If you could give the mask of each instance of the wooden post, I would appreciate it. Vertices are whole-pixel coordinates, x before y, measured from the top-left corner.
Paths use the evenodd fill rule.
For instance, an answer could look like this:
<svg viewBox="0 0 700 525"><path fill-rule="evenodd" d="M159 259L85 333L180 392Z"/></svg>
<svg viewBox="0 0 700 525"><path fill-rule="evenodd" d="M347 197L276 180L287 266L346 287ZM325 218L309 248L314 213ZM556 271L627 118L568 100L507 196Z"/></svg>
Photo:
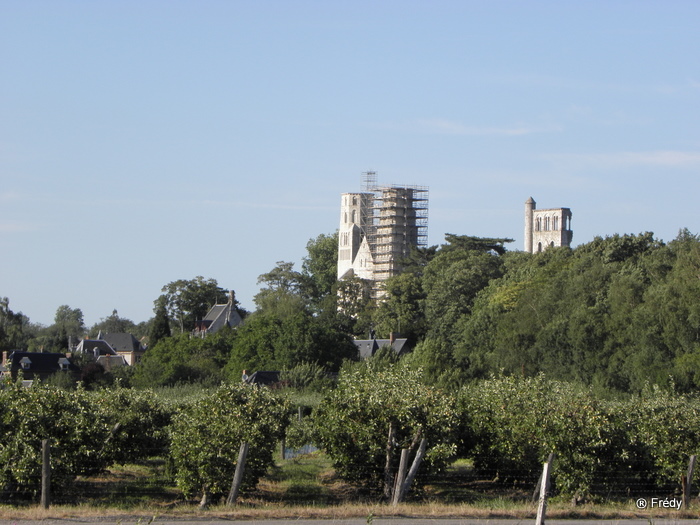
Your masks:
<svg viewBox="0 0 700 525"><path fill-rule="evenodd" d="M399 467L394 487L394 492L392 502L392 506L396 506L401 502L403 495L403 484L405 479L408 461L409 449L402 449Z"/></svg>
<svg viewBox="0 0 700 525"><path fill-rule="evenodd" d="M387 501L391 499L392 495L393 479L391 469L396 430L396 429L392 420L389 425L388 435L386 449L386 457L384 471L384 497Z"/></svg>
<svg viewBox="0 0 700 525"><path fill-rule="evenodd" d="M551 453L543 467L540 489L539 503L537 512L536 525L544 525L546 512L547 500L549 494L551 466L555 457L555 453Z"/></svg>
<svg viewBox="0 0 700 525"><path fill-rule="evenodd" d="M232 484L226 503L227 506L233 506L237 498L240 486L242 482L248 448L248 444L244 442L241 445Z"/></svg>
<svg viewBox="0 0 700 525"><path fill-rule="evenodd" d="M50 460L50 447L48 439L44 439L42 442L42 477L41 500L41 507L47 510L50 506L51 495L50 490L51 471Z"/></svg>
<svg viewBox="0 0 700 525"><path fill-rule="evenodd" d="M696 455L691 455L688 468L687 474L683 481L683 506L684 510L688 510L690 506L690 503L692 495L692 480L694 472L695 465L697 457Z"/></svg>
<svg viewBox="0 0 700 525"><path fill-rule="evenodd" d="M421 464L426 451L427 446L427 442L425 438L423 438L420 443L419 447L413 462L406 478L403 484L403 488L401 492L401 498L403 499L408 492L413 481L418 471Z"/></svg>

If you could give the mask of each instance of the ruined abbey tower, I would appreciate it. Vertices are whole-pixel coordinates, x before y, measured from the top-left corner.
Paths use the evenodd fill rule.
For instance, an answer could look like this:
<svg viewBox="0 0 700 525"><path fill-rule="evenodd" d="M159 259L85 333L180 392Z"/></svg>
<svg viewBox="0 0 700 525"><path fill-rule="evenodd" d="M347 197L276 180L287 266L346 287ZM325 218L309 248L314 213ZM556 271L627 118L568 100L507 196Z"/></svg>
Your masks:
<svg viewBox="0 0 700 525"><path fill-rule="evenodd" d="M378 186L376 172L365 172L363 176L363 191L358 193L346 193L341 195L341 205L338 252L338 280L355 276L372 282L372 292L375 297L381 295L381 283L401 272L400 259L408 255L412 247L427 247L427 227L428 191L427 187L398 185Z"/></svg>
<svg viewBox="0 0 700 525"><path fill-rule="evenodd" d="M571 222L572 214L569 208L536 209L536 203L531 196L525 203L525 220L524 251L531 253L539 253L549 247L570 246L573 235L571 228Z"/></svg>

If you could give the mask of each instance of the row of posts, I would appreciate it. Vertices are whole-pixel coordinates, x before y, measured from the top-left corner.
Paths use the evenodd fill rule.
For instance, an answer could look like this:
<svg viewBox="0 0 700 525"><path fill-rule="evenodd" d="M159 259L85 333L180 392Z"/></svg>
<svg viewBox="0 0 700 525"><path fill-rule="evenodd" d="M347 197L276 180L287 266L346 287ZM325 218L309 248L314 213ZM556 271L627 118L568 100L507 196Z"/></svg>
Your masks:
<svg viewBox="0 0 700 525"><path fill-rule="evenodd" d="M550 490L550 478L552 465L556 455L552 452L544 464L540 479L536 486L533 496L533 501L539 493L538 507L536 521L536 525L544 525L547 505L547 500ZM687 472L681 479L683 494L683 508L687 510L690 506L692 487L692 482L697 456L691 455Z"/></svg>
<svg viewBox="0 0 700 525"><path fill-rule="evenodd" d="M407 476L409 449L402 449L398 473L395 482L391 503L395 506L402 501L414 479L426 450L426 440L422 439L417 454ZM536 521L536 525L544 525L548 498L550 490L551 469L556 455L552 452L544 464L542 473L533 495L533 500L539 493L539 500ZM42 470L41 499L40 506L44 509L49 509L51 502L51 487L50 444L46 438L42 442ZM226 501L227 506L234 506L242 481L248 449L248 443L242 443L240 448L234 476L229 494ZM689 509L692 490L692 482L697 456L692 454L686 475L681 478L683 494L683 509Z"/></svg>

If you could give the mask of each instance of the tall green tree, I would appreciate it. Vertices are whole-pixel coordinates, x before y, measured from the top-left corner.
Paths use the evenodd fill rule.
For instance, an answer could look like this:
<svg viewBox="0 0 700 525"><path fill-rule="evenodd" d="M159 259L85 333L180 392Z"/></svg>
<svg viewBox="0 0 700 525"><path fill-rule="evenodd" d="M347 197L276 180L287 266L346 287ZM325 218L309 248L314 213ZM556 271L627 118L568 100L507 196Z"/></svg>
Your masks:
<svg viewBox="0 0 700 525"><path fill-rule="evenodd" d="M16 313L11 310L9 306L9 299L6 297L0 297L0 351L6 351L16 349L20 349L24 347L26 343L26 338L24 332L24 326L28 323L28 319L20 312Z"/></svg>
<svg viewBox="0 0 700 525"><path fill-rule="evenodd" d="M321 234L307 243L307 255L303 258L302 267L302 273L305 277L306 293L317 308L321 306L323 300L333 293L334 286L337 280L338 232L332 234Z"/></svg>
<svg viewBox="0 0 700 525"><path fill-rule="evenodd" d="M155 316L149 332L149 338L148 342L149 346L155 346L160 340L172 336L171 332L170 323L165 303L165 301L158 301L155 309Z"/></svg>
<svg viewBox="0 0 700 525"><path fill-rule="evenodd" d="M97 337L99 332L108 333L132 333L136 327L135 323L129 319L125 318L119 316L118 312L115 308L111 315L102 319L91 328L90 333L92 337Z"/></svg>
<svg viewBox="0 0 700 525"><path fill-rule="evenodd" d="M163 294L154 302L156 307L161 300L165 305L169 316L180 329L181 334L193 330L196 320L202 319L214 304L226 302L228 291L218 286L216 279L205 279L200 275L193 279L172 281L162 288Z"/></svg>
<svg viewBox="0 0 700 525"><path fill-rule="evenodd" d="M84 323L83 312L78 308L72 308L67 305L60 305L56 311L54 321L54 327L55 331L58 331L63 328L68 336L79 339L85 334L86 330Z"/></svg>

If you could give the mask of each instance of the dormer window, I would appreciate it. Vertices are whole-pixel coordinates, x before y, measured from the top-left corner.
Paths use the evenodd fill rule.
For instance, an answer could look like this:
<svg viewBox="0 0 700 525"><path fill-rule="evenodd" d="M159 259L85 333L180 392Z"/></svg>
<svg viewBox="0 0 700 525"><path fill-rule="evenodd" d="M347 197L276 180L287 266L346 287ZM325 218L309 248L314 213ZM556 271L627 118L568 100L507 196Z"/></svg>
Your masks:
<svg viewBox="0 0 700 525"><path fill-rule="evenodd" d="M62 371L67 371L70 363L68 359L64 357L64 358L59 359L58 364L59 362L60 370Z"/></svg>
<svg viewBox="0 0 700 525"><path fill-rule="evenodd" d="M20 360L20 364L22 368L22 369L26 370L30 369L31 364L31 360L27 357L25 356Z"/></svg>

